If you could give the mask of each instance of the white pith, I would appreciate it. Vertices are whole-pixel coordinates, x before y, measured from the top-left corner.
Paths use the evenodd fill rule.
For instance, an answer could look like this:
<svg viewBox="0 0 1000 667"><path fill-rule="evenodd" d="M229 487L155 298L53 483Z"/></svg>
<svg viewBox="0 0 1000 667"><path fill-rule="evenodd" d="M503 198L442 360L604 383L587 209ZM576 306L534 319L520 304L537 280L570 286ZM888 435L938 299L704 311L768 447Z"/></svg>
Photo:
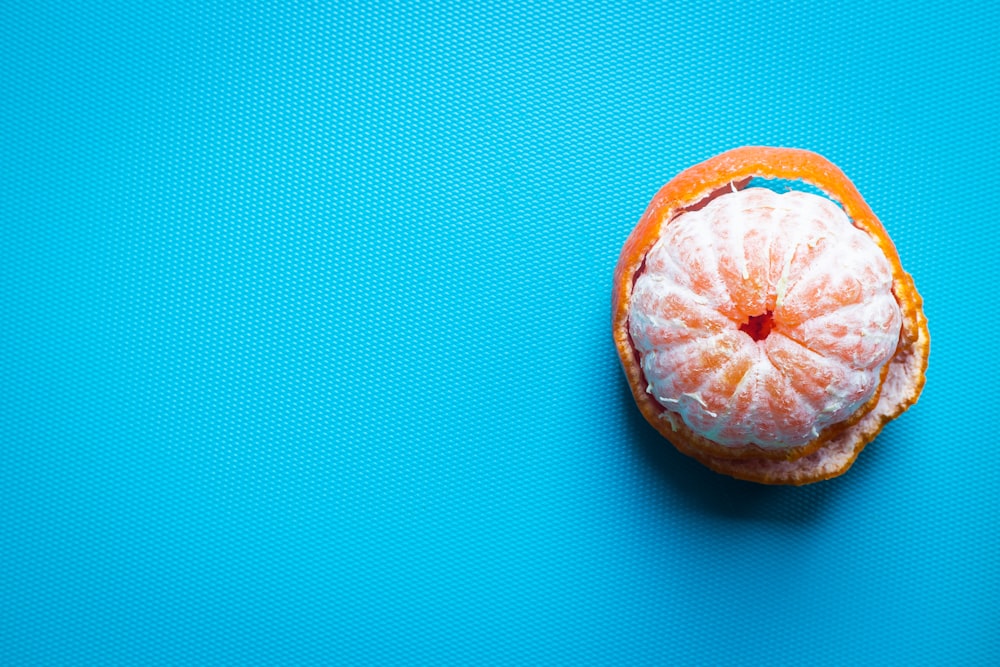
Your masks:
<svg viewBox="0 0 1000 667"><path fill-rule="evenodd" d="M692 431L724 446L737 447L753 444L766 448L798 447L815 439L823 428L849 418L877 390L880 370L896 351L902 318L892 290L891 267L882 252L865 233L855 228L840 207L822 197L797 191L780 194L759 187L721 195L699 211L685 212L664 225L660 238L645 257L645 267L634 283L629 309L629 331L648 384L647 391L666 409L661 417L675 425L679 417ZM748 316L773 311L774 330L758 342L739 329ZM738 381L723 381L726 372L745 369ZM844 303L825 300L825 294L847 294ZM717 364L704 367L706 353L717 356Z"/></svg>

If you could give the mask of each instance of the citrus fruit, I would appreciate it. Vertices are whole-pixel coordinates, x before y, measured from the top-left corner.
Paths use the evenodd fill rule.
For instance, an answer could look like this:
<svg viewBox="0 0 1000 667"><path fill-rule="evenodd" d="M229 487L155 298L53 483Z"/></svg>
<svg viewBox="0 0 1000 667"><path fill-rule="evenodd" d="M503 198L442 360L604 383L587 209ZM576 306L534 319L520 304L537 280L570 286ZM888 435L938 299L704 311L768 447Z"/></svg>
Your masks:
<svg viewBox="0 0 1000 667"><path fill-rule="evenodd" d="M797 149L746 147L729 151L685 171L661 189L626 242L614 275L613 335L633 396L645 418L680 450L719 472L765 484L806 484L843 473L883 426L915 402L923 386L930 342L920 297L883 227L844 173L820 155ZM746 187L753 177L803 180L831 198L796 191L779 194L768 189Z"/></svg>

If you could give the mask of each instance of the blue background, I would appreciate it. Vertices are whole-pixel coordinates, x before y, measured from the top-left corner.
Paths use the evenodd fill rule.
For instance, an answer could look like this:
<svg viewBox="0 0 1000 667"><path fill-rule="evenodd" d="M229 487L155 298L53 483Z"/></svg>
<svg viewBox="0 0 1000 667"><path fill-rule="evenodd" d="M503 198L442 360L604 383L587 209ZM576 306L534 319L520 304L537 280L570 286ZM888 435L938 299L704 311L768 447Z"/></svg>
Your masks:
<svg viewBox="0 0 1000 667"><path fill-rule="evenodd" d="M1000 663L1000 477L996 441L998 223L995 182L1000 171L1000 5L993 3L795 3L424 6L384 3L142 3L3 2L0 17L0 664L660 663ZM763 487L715 475L677 453L645 423L629 397L608 330L611 276L622 243L658 187L685 167L743 143L815 149L844 168L887 227L926 301L933 344L927 387L919 404L887 428L844 478L797 489Z"/></svg>

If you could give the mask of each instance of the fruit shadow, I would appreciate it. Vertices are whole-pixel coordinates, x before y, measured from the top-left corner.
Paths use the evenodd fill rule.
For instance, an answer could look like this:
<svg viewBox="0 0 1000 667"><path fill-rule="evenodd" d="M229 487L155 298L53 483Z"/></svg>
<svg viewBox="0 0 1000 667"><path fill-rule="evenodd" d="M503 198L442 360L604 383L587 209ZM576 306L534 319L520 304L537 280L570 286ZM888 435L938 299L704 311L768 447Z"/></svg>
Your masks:
<svg viewBox="0 0 1000 667"><path fill-rule="evenodd" d="M766 485L740 480L711 471L693 459L681 453L646 421L635 404L627 383L621 378L621 399L625 404L628 437L639 460L653 469L665 487L664 492L671 496L677 496L680 503L705 514L735 519L761 520L787 524L802 524L814 522L831 505L831 498L843 485L839 479L835 479L803 486Z"/></svg>

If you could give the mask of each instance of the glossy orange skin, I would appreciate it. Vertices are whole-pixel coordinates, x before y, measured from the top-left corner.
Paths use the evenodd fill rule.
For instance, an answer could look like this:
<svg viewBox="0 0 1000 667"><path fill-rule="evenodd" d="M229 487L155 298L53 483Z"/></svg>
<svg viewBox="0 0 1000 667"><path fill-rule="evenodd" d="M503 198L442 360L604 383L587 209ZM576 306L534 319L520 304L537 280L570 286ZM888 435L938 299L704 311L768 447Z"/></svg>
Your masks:
<svg viewBox="0 0 1000 667"><path fill-rule="evenodd" d="M910 275L903 270L897 251L883 226L846 175L832 163L816 153L799 149L750 146L733 149L685 170L660 189L627 239L615 270L612 300L612 327L614 341L635 401L646 419L681 451L697 459L718 472L762 483L803 484L839 475L849 467L863 447L877 435L883 425L915 403L923 386L929 351L929 335L921 299ZM852 451L839 457L835 466L791 466L762 465L759 461L773 455L751 445L737 452L718 447L680 424L672 424L658 417L664 408L646 392L646 382L629 337L628 317L631 288L647 253L660 236L661 228L684 210L701 207L707 199L733 187L741 187L754 177L801 180L819 189L840 204L854 225L868 234L891 264L894 292L903 317L898 349L891 363L897 376L903 376L901 396L881 397L879 393L846 422L830 427L809 445L787 451L784 455L788 460L820 455L826 442L835 438L842 449L846 438ZM863 419L878 406L877 418Z"/></svg>

